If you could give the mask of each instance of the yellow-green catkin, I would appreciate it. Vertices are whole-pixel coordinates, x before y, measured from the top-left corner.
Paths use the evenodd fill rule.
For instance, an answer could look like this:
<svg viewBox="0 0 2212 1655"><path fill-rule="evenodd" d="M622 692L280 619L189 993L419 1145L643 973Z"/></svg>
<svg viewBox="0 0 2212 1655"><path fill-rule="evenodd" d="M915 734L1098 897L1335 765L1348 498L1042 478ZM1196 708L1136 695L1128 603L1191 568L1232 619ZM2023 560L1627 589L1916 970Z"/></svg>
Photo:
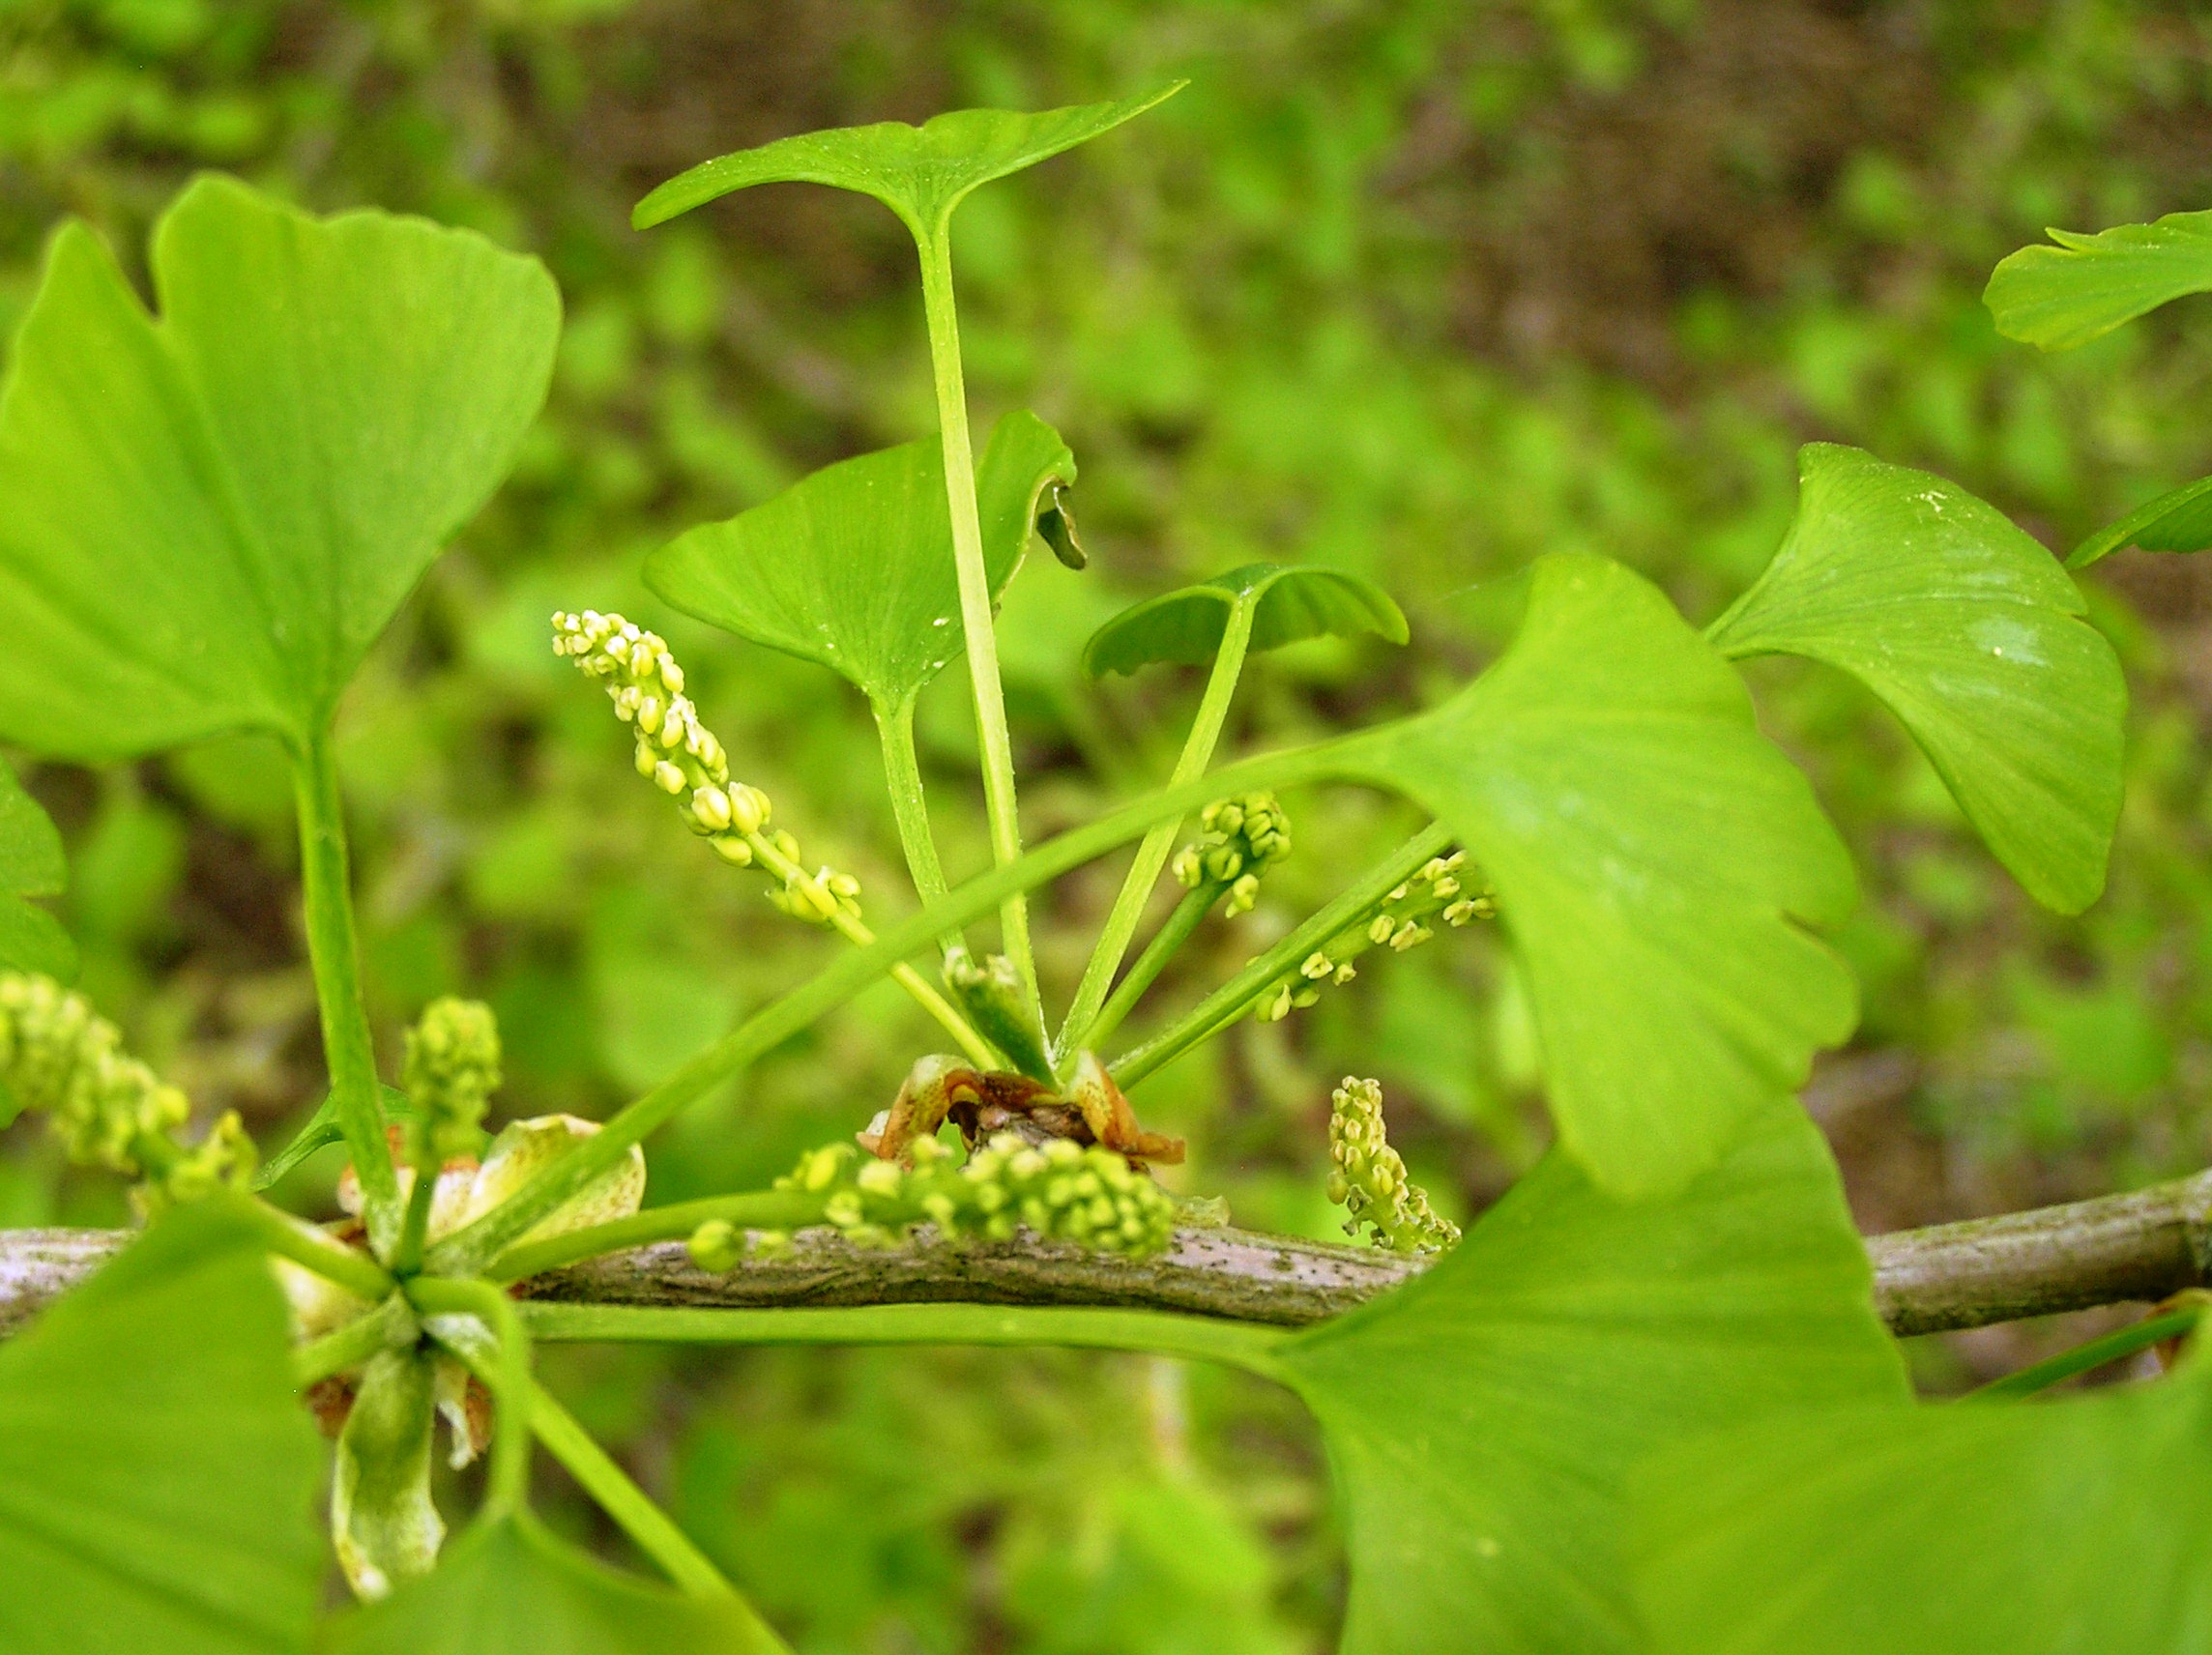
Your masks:
<svg viewBox="0 0 2212 1655"><path fill-rule="evenodd" d="M142 1169L133 1148L139 1137L161 1138L189 1118L189 1102L182 1090L161 1083L145 1063L126 1054L116 1026L95 1014L86 999L39 974L0 973L0 1079L21 1108L46 1113L51 1129L74 1162L134 1176Z"/></svg>
<svg viewBox="0 0 2212 1655"><path fill-rule="evenodd" d="M1424 1190L1410 1180L1402 1157L1387 1144L1382 1110L1382 1092L1379 1082L1347 1076L1333 1093L1328 1142L1332 1165L1328 1180L1329 1199L1347 1208L1346 1233L1356 1235L1362 1223L1370 1227L1378 1243L1403 1253L1432 1252L1450 1247L1461 1238L1457 1226L1434 1213Z"/></svg>
<svg viewBox="0 0 2212 1655"><path fill-rule="evenodd" d="M809 923L828 924L839 912L859 915L859 884L854 876L825 865L810 877L803 872L800 845L787 829L771 830L771 802L762 790L731 778L726 752L684 693L685 677L662 639L618 615L588 611L553 615L554 651L603 683L620 718L634 727L636 769L677 802L680 817L725 861L740 868L759 864L782 883L769 897L780 910Z"/></svg>
<svg viewBox="0 0 2212 1655"><path fill-rule="evenodd" d="M1226 892L1225 915L1233 917L1250 910L1255 903L1261 878L1268 866L1291 854L1290 822L1271 792L1259 791L1212 802L1202 811L1199 837L1179 851L1171 866L1176 878L1187 890L1211 886Z"/></svg>
<svg viewBox="0 0 2212 1655"><path fill-rule="evenodd" d="M139 1193L141 1207L152 1210L223 1187L247 1188L255 1163L254 1147L236 1112L225 1113L197 1147L179 1147L169 1137L189 1116L189 1104L181 1089L161 1082L146 1064L126 1052L117 1027L95 1013L85 999L41 974L0 972L0 1082L21 1109L42 1111L73 1161L149 1180Z"/></svg>
<svg viewBox="0 0 2212 1655"><path fill-rule="evenodd" d="M447 996L430 1003L407 1034L402 1083L435 1164L475 1153L481 1145L481 1125L490 1098L502 1083L502 1049L495 1015L483 1002Z"/></svg>
<svg viewBox="0 0 2212 1655"><path fill-rule="evenodd" d="M825 1223L859 1242L886 1244L917 1225L928 1222L945 1236L1005 1240L1025 1230L1037 1238L1071 1241L1095 1251L1131 1256L1153 1255L1170 1245L1178 1214L1176 1199L1123 1157L1104 1148L1057 1139L1034 1147L1013 1133L998 1133L963 1162L934 1138L918 1139L909 1147L912 1165L861 1156L850 1143L811 1149L774 1188L822 1196ZM690 1254L704 1268L730 1269L746 1251L744 1234L726 1223L712 1220L693 1234ZM791 1244L788 1233L766 1232L753 1237L754 1252L778 1252Z"/></svg>
<svg viewBox="0 0 2212 1655"><path fill-rule="evenodd" d="M1486 890L1470 893L1464 886L1465 852L1430 859L1406 882L1389 891L1379 906L1354 919L1253 999L1252 1013L1261 1022L1272 1022L1316 1003L1324 988L1349 982L1356 975L1355 960L1370 949L1384 946L1401 953L1432 938L1437 921L1455 928L1496 915L1495 898Z"/></svg>

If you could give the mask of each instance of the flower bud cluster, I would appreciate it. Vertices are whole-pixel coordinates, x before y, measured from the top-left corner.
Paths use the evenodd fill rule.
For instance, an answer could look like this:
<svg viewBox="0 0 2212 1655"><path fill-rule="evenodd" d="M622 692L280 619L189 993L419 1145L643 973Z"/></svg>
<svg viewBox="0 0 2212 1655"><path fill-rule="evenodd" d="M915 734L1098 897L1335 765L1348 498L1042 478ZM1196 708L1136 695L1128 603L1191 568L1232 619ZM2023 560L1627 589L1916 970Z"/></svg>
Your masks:
<svg viewBox="0 0 2212 1655"><path fill-rule="evenodd" d="M1291 839L1289 820L1271 792L1260 791L1209 803L1201 814L1201 836L1178 852L1171 868L1181 885L1192 890L1208 885L1227 888L1228 899L1224 914L1232 917L1249 911L1255 903L1261 876L1268 865L1290 855Z"/></svg>
<svg viewBox="0 0 2212 1655"><path fill-rule="evenodd" d="M1458 1227L1433 1212L1424 1190L1410 1180L1402 1158L1386 1142L1380 1083L1348 1076L1332 1094L1329 1145L1332 1166L1326 1189L1330 1200L1348 1208L1347 1234L1357 1234L1362 1222L1371 1227L1378 1243L1403 1253L1433 1252L1455 1245L1461 1236Z"/></svg>
<svg viewBox="0 0 2212 1655"><path fill-rule="evenodd" d="M858 915L859 881L826 866L810 878L803 871L799 841L785 829L769 833L771 802L760 789L731 780L725 749L699 719L694 704L684 694L684 675L660 637L617 615L589 610L553 615L554 651L604 683L619 717L636 727L635 762L638 772L679 801L679 815L726 862L742 868L764 860L784 884L769 897L781 911L811 923L829 923L836 912Z"/></svg>
<svg viewBox="0 0 2212 1655"><path fill-rule="evenodd" d="M908 1147L912 1165L861 1156L851 1144L836 1144L807 1152L791 1175L777 1180L774 1188L823 1196L825 1221L857 1242L882 1244L926 1221L944 1236L1005 1240L1024 1228L1039 1238L1069 1240L1096 1251L1135 1256L1155 1254L1170 1244L1178 1211L1174 1198L1119 1153L1059 1138L1034 1147L1013 1132L999 1132L962 1163L935 1138L919 1138ZM690 1255L706 1269L728 1270L745 1254L745 1236L734 1227L718 1219L701 1226L689 1242ZM788 1232L765 1232L755 1236L754 1251L772 1254L791 1245Z"/></svg>
<svg viewBox="0 0 2212 1655"><path fill-rule="evenodd" d="M41 974L0 973L0 1080L21 1108L44 1111L73 1161L135 1176L141 1169L132 1147L140 1136L160 1137L186 1121L190 1111L183 1091L160 1082L147 1065L125 1053L116 1026L95 1014L86 1001Z"/></svg>
<svg viewBox="0 0 2212 1655"><path fill-rule="evenodd" d="M1373 947L1384 946L1401 953L1432 938L1436 920L1455 928L1496 915L1496 903L1490 891L1469 894L1459 878L1466 861L1465 852L1457 851L1448 856L1432 858L1406 882L1392 889L1377 907L1353 920L1291 971L1260 992L1252 1003L1253 1015L1261 1022L1278 1021L1318 1002L1323 987L1350 982L1357 973L1353 961Z"/></svg>
<svg viewBox="0 0 2212 1655"><path fill-rule="evenodd" d="M502 1084L502 1048L494 1015L488 1004L447 996L430 1003L407 1034L402 1085L417 1113L418 1129L427 1135L427 1147L437 1164L476 1152L480 1146L482 1120L491 1095Z"/></svg>

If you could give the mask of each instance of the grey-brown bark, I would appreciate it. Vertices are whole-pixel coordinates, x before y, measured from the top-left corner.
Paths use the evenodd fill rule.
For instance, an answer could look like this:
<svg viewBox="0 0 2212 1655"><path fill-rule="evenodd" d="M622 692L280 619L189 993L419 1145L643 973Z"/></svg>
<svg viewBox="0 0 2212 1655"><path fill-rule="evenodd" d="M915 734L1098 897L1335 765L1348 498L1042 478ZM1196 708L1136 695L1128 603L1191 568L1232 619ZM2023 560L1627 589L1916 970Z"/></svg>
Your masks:
<svg viewBox="0 0 2212 1655"><path fill-rule="evenodd" d="M946 1244L924 1234L891 1247L857 1247L830 1231L803 1232L788 1254L747 1260L726 1274L700 1270L678 1242L648 1246L547 1274L527 1285L531 1296L572 1302L670 1306L779 1307L958 1300L1002 1303L1146 1307L1299 1326L1344 1312L1418 1272L1419 1261L1227 1229L1184 1229L1162 1256L1134 1261L1054 1243ZM2212 1172L2141 1192L1869 1238L1877 1309L1900 1335L1964 1327L2110 1303L2155 1300L2212 1280ZM0 1232L0 1335L11 1331L96 1268L129 1237L115 1231L28 1230Z"/></svg>

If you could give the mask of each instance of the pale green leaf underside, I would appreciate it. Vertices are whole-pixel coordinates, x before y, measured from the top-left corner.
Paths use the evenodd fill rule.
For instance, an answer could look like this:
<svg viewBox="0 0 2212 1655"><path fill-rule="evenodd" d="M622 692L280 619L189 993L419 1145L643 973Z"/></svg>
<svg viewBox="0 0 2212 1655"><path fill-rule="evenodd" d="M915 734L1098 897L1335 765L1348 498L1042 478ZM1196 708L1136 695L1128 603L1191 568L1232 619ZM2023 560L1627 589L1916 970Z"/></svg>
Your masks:
<svg viewBox="0 0 2212 1655"><path fill-rule="evenodd" d="M740 189L775 182L810 182L871 195L896 212L920 240L938 234L962 197L981 184L1008 175L1094 138L1159 103L1188 83L1179 81L1129 99L1033 113L976 108L940 114L918 128L897 121L800 134L704 161L655 189L633 211L634 227L646 229Z"/></svg>
<svg viewBox="0 0 2212 1655"><path fill-rule="evenodd" d="M1509 650L1483 677L1435 711L1342 743L1340 767L1408 793L1448 825L1491 885L1526 974L1541 1039L1549 1099L1564 1144L1606 1188L1621 1195L1665 1192L1711 1163L1756 1107L1801 1085L1815 1049L1841 1041L1855 1020L1855 985L1838 957L1791 921L1839 921L1856 900L1850 862L1799 773L1758 731L1744 684L1645 580L1604 559L1554 555L1535 565L1527 619Z"/></svg>
<svg viewBox="0 0 2212 1655"><path fill-rule="evenodd" d="M325 1561L308 1517L319 1459L314 1431L294 1393L287 1355L287 1313L253 1232L219 1199L178 1210L0 1352L0 1646L14 1655L268 1655L304 1650Z"/></svg>
<svg viewBox="0 0 2212 1655"><path fill-rule="evenodd" d="M2150 224L2123 224L2093 235L2049 229L2053 246L2035 245L2016 251L1996 265L1983 296L2000 333L2050 351L2081 345L2176 298L2212 290L2212 211L2170 214Z"/></svg>
<svg viewBox="0 0 2212 1655"><path fill-rule="evenodd" d="M60 894L66 881L66 866L60 837L48 816L21 787L10 767L0 761L0 969L41 973L64 980L73 979L77 965L76 948L52 914L22 898ZM13 1110L0 1103L0 1116L12 1116Z"/></svg>
<svg viewBox="0 0 2212 1655"><path fill-rule="evenodd" d="M1791 1103L1763 1109L1725 1160L1668 1201L1616 1204L1555 1151L1478 1222L1453 1255L1398 1292L1291 1342L1280 1365L1324 1425L1350 1536L1352 1583L1343 1646L1348 1655L1483 1654L1625 1655L1641 1650L1624 1573L1625 1472L1662 1443L1796 1408L1905 1397L1902 1368L1871 1307L1868 1264L1822 1140Z"/></svg>
<svg viewBox="0 0 2212 1655"><path fill-rule="evenodd" d="M0 736L41 752L92 760L131 756L247 726L299 740L322 724L361 657L445 541L490 494L543 396L559 324L558 297L544 269L470 234L369 211L311 219L224 178L203 177L188 189L156 229L151 261L161 319L150 317L93 231L73 222L57 233L0 394L0 610L10 615L11 647L0 654Z"/></svg>
<svg viewBox="0 0 2212 1655"><path fill-rule="evenodd" d="M318 1647L322 1655L737 1655L776 1649L735 1600L713 1602L682 1597L668 1589L615 1571L548 1533L535 1519L524 1515L476 1526L450 1545L439 1567L380 1602L333 1621Z"/></svg>
<svg viewBox="0 0 2212 1655"><path fill-rule="evenodd" d="M2212 1372L2199 1361L2166 1382L2044 1402L1857 1410L1734 1433L1666 1455L1632 1480L1634 1580L1659 1652L1680 1655L2155 1655L2212 1649Z"/></svg>
<svg viewBox="0 0 2212 1655"><path fill-rule="evenodd" d="M884 712L902 711L964 646L942 448L934 438L849 459L813 474L783 494L732 519L692 529L649 557L644 575L651 590L681 610L750 640L829 667L854 683ZM1073 482L1075 462L1057 431L1032 414L1015 411L999 420L978 467L977 491L986 570L994 599L1018 568L1029 541L1038 497L1049 481Z"/></svg>
<svg viewBox="0 0 2212 1655"><path fill-rule="evenodd" d="M1259 652L1320 636L1379 635L1395 644L1405 644L1409 634L1402 611L1382 588L1361 576L1327 568L1255 563L1202 583L1141 601L1106 623L1088 640L1083 656L1084 671L1093 679L1109 673L1132 674L1150 663L1204 664L1216 655L1232 614L1240 605L1254 606L1251 650Z"/></svg>
<svg viewBox="0 0 2212 1655"><path fill-rule="evenodd" d="M2205 478L2162 494L2083 541L2067 559L2068 568L2087 567L2110 553L2132 545L2146 551L2187 553L2212 547L2212 478Z"/></svg>
<svg viewBox="0 0 2212 1655"><path fill-rule="evenodd" d="M2083 618L2085 605L2074 583L2040 544L1980 500L1933 475L1884 463L1854 450L1814 444L1801 453L1801 492L1797 519L1766 572L1708 632L1715 647L1732 658L1785 652L1827 662L1854 676L1900 717L1995 856L2038 901L2062 913L2080 912L2100 894L2120 803L2125 686L2112 648Z"/></svg>

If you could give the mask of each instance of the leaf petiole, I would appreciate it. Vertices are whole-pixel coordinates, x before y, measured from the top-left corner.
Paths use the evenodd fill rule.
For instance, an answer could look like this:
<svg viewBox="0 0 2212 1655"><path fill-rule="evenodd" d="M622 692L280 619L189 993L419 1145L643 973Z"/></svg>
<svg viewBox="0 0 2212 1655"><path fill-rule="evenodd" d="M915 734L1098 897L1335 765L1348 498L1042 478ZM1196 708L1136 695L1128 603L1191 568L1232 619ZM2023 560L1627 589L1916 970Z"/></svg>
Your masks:
<svg viewBox="0 0 2212 1655"><path fill-rule="evenodd" d="M1273 1350L1293 1335L1290 1329L1215 1318L1146 1310L947 1303L892 1304L847 1308L762 1309L666 1308L527 1302L518 1311L535 1336L549 1342L626 1342L746 1345L832 1344L888 1346L921 1345L1048 1346L1150 1352L1222 1363L1277 1379Z"/></svg>
<svg viewBox="0 0 2212 1655"><path fill-rule="evenodd" d="M888 792L900 842L918 897L925 906L945 896L948 888L930 824L914 737L914 709L911 703L901 708L872 707L880 740ZM955 931L942 940L942 946L948 951L962 941Z"/></svg>
<svg viewBox="0 0 2212 1655"><path fill-rule="evenodd" d="M926 324L937 398L965 645L981 750L984 796L995 864L1004 868L1021 857L1021 846L1011 747L997 653L990 582L983 552L950 261L950 218L953 203L947 203L928 228L910 218L919 257ZM1033 1018L1043 1026L1025 896L1017 890L1001 905L1003 950L1015 961Z"/></svg>
<svg viewBox="0 0 2212 1655"><path fill-rule="evenodd" d="M1223 886L1210 883L1185 892L1098 1012L1083 1037L1087 1046L1102 1042L1120 1027L1172 958L1190 938L1214 903L1222 899Z"/></svg>
<svg viewBox="0 0 2212 1655"><path fill-rule="evenodd" d="M600 1256L656 1242L686 1238L704 1223L718 1219L742 1229L795 1229L822 1221L824 1196L800 1191L771 1190L703 1199L647 1209L621 1219L558 1234L501 1254L485 1272L492 1281L506 1282L521 1280Z"/></svg>
<svg viewBox="0 0 2212 1655"><path fill-rule="evenodd" d="M335 1239L314 1227L255 1198L236 1204L242 1216L256 1229L266 1249L373 1303L381 1301L398 1286L394 1278L368 1256Z"/></svg>
<svg viewBox="0 0 2212 1655"><path fill-rule="evenodd" d="M1095 1026L1113 979L1169 855L1180 819L1161 823L1148 833L1141 845L1090 958L1055 1047L1055 1061L1064 1061L1105 1036ZM1258 603L1248 598L1238 600L1231 610L1203 698L1170 781L1170 786L1193 780L1205 772L1215 749L1248 652Z"/></svg>
<svg viewBox="0 0 2212 1655"><path fill-rule="evenodd" d="M2182 1337L2197 1327L2205 1306L2191 1304L2143 1320L1977 1387L1959 1400L1976 1403L2013 1401L2027 1397L2065 1380L2134 1354L2166 1340Z"/></svg>
<svg viewBox="0 0 2212 1655"><path fill-rule="evenodd" d="M465 1361L494 1392L497 1414L487 1491L478 1521L486 1524L519 1513L527 1503L531 1412L530 1335L504 1289L481 1279L416 1277L404 1287L408 1301L422 1315L430 1335ZM474 1325L488 1328L496 1349L486 1352L474 1339ZM455 1324L453 1317L475 1319Z"/></svg>
<svg viewBox="0 0 2212 1655"><path fill-rule="evenodd" d="M302 856L306 927L335 1116L363 1190L364 1219L373 1251L389 1258L401 1223L397 1183L387 1140L371 1037L361 992L342 801L328 732L317 732L293 751L295 794Z"/></svg>

